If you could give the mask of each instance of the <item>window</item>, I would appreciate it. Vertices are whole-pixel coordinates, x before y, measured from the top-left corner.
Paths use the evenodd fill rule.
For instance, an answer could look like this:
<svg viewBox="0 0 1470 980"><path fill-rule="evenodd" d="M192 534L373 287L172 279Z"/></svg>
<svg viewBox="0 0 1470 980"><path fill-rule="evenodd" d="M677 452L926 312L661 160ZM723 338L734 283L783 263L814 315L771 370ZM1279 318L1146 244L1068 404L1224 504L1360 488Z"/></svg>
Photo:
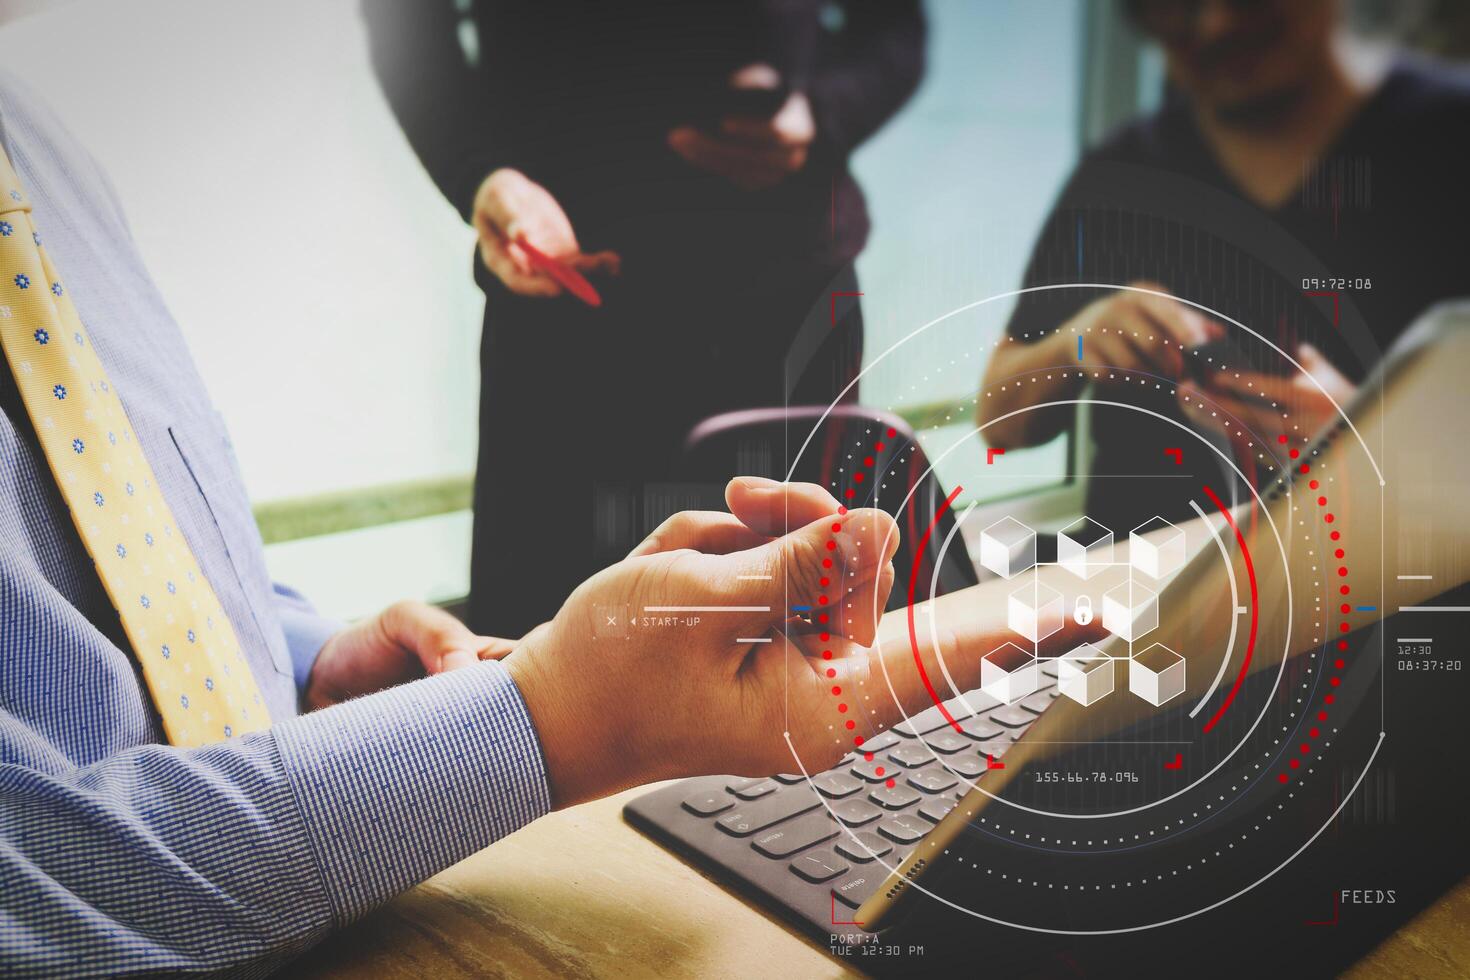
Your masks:
<svg viewBox="0 0 1470 980"><path fill-rule="evenodd" d="M964 0L936 0L927 5L930 32L928 74L914 102L855 156L854 167L869 197L875 231L858 265L867 326L866 351L872 370L864 379L863 401L911 417L922 407L969 407L978 390L987 352L1000 336L1014 302L1006 297L954 316L880 361L883 352L924 324L957 309L1019 288L1032 241L1078 154L1080 69L1083 4L1072 0L975 4ZM957 421L923 429L919 435L945 486L964 485L964 499L993 500L1056 484L1069 470L1069 441L1065 435L1045 446L1008 454L1004 470L986 469L984 443L973 436L969 418L942 411L933 420L951 414Z"/></svg>
<svg viewBox="0 0 1470 980"><path fill-rule="evenodd" d="M468 475L474 467L481 295L469 277L474 236L434 187L410 151L372 79L356 0L258 0L254 3L76 0L3 25L7 67L43 96L72 133L98 158L118 189L135 237L229 428L251 497L257 501L290 501L290 534L312 535L266 547L272 575L304 591L324 612L344 617L366 614L403 595L440 600L465 595L468 583ZM400 501L391 494L347 503L340 491L405 482L417 496L460 510L322 536L304 520L312 514L340 527L353 508L390 517ZM268 507L263 529L270 539L284 509Z"/></svg>

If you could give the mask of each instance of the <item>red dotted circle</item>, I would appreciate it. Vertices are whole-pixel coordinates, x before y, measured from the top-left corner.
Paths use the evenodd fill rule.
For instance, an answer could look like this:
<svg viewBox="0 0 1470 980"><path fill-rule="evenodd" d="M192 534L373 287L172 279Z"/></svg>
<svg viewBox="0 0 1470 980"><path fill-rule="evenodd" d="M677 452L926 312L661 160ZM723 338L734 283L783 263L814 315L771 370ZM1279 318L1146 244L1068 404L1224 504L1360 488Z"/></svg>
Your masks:
<svg viewBox="0 0 1470 980"><path fill-rule="evenodd" d="M1341 602L1338 607L1339 614L1345 618L1338 624L1339 634L1351 633L1352 625L1348 618L1354 610L1349 602ZM1346 667L1346 659L1340 657L1333 659L1332 668L1336 671L1343 671ZM1335 514L1325 510L1321 516L1324 523L1330 525L1335 523ZM1335 688L1341 686L1341 677L1334 674L1328 678L1328 687ZM1337 568L1337 577L1346 579L1349 574L1349 568L1344 564ZM1345 548L1339 547L1333 550L1333 556L1341 562L1345 557ZM1327 495L1323 494L1316 498L1316 505L1325 509L1328 503ZM1321 730L1314 725L1307 733L1310 739L1320 738ZM1301 754L1306 755L1311 753L1311 742L1303 742L1299 747ZM1343 596L1350 595L1351 589L1347 582L1339 586L1339 593ZM1333 542L1341 540L1341 532L1333 528L1328 535ZM1279 772L1277 778L1279 783L1286 784L1290 778L1288 772ZM1292 758L1288 760L1288 769L1299 769L1300 759ZM1339 651L1346 651L1348 647L1346 639L1338 639L1336 646ZM1317 717L1318 722L1326 722L1328 715L1326 710L1318 710ZM1314 491L1320 490L1320 480L1311 479L1308 487ZM1287 454L1292 460L1300 457L1300 451L1296 448L1291 448ZM1300 474L1310 473L1310 464L1302 463L1298 468ZM1325 705L1334 704L1334 695L1329 693L1322 698ZM1278 436L1278 444L1286 445L1290 438L1283 434Z"/></svg>

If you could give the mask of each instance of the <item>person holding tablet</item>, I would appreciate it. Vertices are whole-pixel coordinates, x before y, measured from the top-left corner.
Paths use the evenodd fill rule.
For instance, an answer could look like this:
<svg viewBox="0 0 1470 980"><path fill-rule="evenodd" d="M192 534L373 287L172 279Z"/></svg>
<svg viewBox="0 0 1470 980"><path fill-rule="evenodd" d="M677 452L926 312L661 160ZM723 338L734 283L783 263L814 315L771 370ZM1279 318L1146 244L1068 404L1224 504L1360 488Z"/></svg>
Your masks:
<svg viewBox="0 0 1470 980"><path fill-rule="evenodd" d="M1023 294L986 369L979 417L990 445L1008 448L1044 443L1073 423L1069 407L1009 414L1028 405L1075 397L1083 382L1074 376L1018 386L1005 381L1041 368L1066 365L1142 372L1165 383L1159 391L1129 398L1168 418L1210 425L1200 396L1260 434L1281 421L1269 400L1284 406L1305 434L1332 418L1382 352L1418 314L1437 301L1467 293L1459 227L1470 202L1454 143L1470 119L1470 79L1461 69L1405 58L1390 60L1353 46L1334 0L1266 0L1249 4L1179 0L1131 0L1125 5L1135 24L1164 47L1169 90L1160 110L1131 124L1082 158L1037 238L1023 286L1087 283L1139 286L1147 292L1106 288L1045 290ZM1170 423L1131 414L1093 415L1094 476L1164 475L1173 463L1156 449L1169 441ZM1091 485L1088 515L1125 532L1153 515L1184 516L1166 482L1097 479ZM1194 348L1212 349L1228 332L1246 353L1226 358L1237 371L1191 373ZM1297 371L1259 342L1168 295L1216 310L1266 337L1301 365ZM1110 485L1127 482L1128 494L1109 493Z"/></svg>

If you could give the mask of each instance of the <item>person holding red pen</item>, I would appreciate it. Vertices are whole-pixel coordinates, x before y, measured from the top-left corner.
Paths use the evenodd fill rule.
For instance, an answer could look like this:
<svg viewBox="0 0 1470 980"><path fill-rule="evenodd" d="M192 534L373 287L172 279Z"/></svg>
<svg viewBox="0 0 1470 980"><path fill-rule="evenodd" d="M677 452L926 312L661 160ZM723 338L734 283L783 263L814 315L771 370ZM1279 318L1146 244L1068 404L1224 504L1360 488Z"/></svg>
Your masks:
<svg viewBox="0 0 1470 980"><path fill-rule="evenodd" d="M828 293L858 293L852 265L869 232L863 197L847 168L848 155L907 101L922 76L925 28L918 0L588 3L554 0L538 3L363 0L373 65L392 110L432 179L478 233L477 280L486 293L475 527L468 620L475 628L515 636L550 617L559 599L595 570L625 555L660 519L689 502L664 490L684 436L701 418L737 408L830 403L855 379L862 359L862 321L855 303L834 327L828 325ZM799 328L819 313L819 341L793 354Z"/></svg>

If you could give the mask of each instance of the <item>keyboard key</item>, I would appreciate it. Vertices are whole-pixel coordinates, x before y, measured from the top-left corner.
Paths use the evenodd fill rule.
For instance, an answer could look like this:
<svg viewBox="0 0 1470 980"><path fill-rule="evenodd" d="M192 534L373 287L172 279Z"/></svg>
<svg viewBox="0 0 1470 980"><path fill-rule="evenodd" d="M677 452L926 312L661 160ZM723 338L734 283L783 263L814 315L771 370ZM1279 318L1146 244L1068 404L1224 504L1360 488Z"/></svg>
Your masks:
<svg viewBox="0 0 1470 980"><path fill-rule="evenodd" d="M863 788L864 783L847 771L833 770L813 777L812 783L823 795L829 798L841 798L857 792Z"/></svg>
<svg viewBox="0 0 1470 980"><path fill-rule="evenodd" d="M894 849L890 842L869 831L862 831L855 834L856 842L850 838L845 838L837 844L837 851L856 863L866 863L885 856Z"/></svg>
<svg viewBox="0 0 1470 980"><path fill-rule="evenodd" d="M1054 679L1058 678L1059 674L1059 661L1055 658L1043 659L1040 664L1041 672L1045 675Z"/></svg>
<svg viewBox="0 0 1470 980"><path fill-rule="evenodd" d="M940 768L935 768L909 775L908 780L909 784L928 793L940 793L955 787L958 783L957 777Z"/></svg>
<svg viewBox="0 0 1470 980"><path fill-rule="evenodd" d="M881 833L900 844L912 844L923 838L929 831L930 825L925 821L912 814L899 814L882 822L878 828Z"/></svg>
<svg viewBox="0 0 1470 980"><path fill-rule="evenodd" d="M852 766L851 772L869 782L880 783L895 776L895 768L892 762L882 757L877 757L872 761L860 761Z"/></svg>
<svg viewBox="0 0 1470 980"><path fill-rule="evenodd" d="M852 909L858 908L879 888L887 873L883 868L877 868L850 878L832 888L832 894L837 901Z"/></svg>
<svg viewBox="0 0 1470 980"><path fill-rule="evenodd" d="M987 770L988 766L986 759L982 756L970 753L962 753L947 758L943 761L946 767L960 776L973 779L979 776Z"/></svg>
<svg viewBox="0 0 1470 980"><path fill-rule="evenodd" d="M749 836L764 830L782 821L817 808L821 805L819 796L802 786L794 786L783 792L771 795L756 801L742 804L718 819L717 824L723 831L737 837Z"/></svg>
<svg viewBox="0 0 1470 980"><path fill-rule="evenodd" d="M911 741L900 745L887 754L889 759L905 767L914 768L925 764L934 761L934 754L922 745Z"/></svg>
<svg viewBox="0 0 1470 980"><path fill-rule="evenodd" d="M988 713L988 719L1000 725L1011 729L1020 728L1030 725L1034 720L1034 715L1017 705L1007 705Z"/></svg>
<svg viewBox="0 0 1470 980"><path fill-rule="evenodd" d="M753 848L768 857L777 858L789 857L818 843L830 839L839 832L838 825L823 811L810 813L761 834L752 841Z"/></svg>
<svg viewBox="0 0 1470 980"><path fill-rule="evenodd" d="M781 785L772 780L767 779L756 781L740 788L731 790L736 796L744 800L753 800L770 794L776 791Z"/></svg>
<svg viewBox="0 0 1470 980"><path fill-rule="evenodd" d="M961 723L961 728L965 735L978 741L986 741L1001 737L1006 733L1004 729L982 716L976 716Z"/></svg>
<svg viewBox="0 0 1470 980"><path fill-rule="evenodd" d="M924 736L924 742L936 751L942 753L951 753L970 748L973 743L963 735L952 728L947 729Z"/></svg>
<svg viewBox="0 0 1470 980"><path fill-rule="evenodd" d="M736 778L732 777L726 784L726 789L732 793L736 793L748 787L754 786L766 780L760 777L752 778Z"/></svg>
<svg viewBox="0 0 1470 980"><path fill-rule="evenodd" d="M980 714L1000 706L1002 702L981 690L978 689L965 693L964 698L975 714ZM963 720L958 713L955 717L958 722ZM970 714L966 710L965 715Z"/></svg>
<svg viewBox="0 0 1470 980"><path fill-rule="evenodd" d="M947 794L927 800L919 807L917 812L926 819L936 823L943 819L958 804L955 799Z"/></svg>
<svg viewBox="0 0 1470 980"><path fill-rule="evenodd" d="M682 805L688 810L698 816L711 816L729 809L735 805L735 801L728 794L721 791L717 790L708 792L696 794L684 800Z"/></svg>
<svg viewBox="0 0 1470 980"><path fill-rule="evenodd" d="M891 731L886 731L866 738L860 747L860 751L866 753L874 753L881 752L901 742L900 738Z"/></svg>
<svg viewBox="0 0 1470 980"><path fill-rule="evenodd" d="M989 759L1000 760L1012 743L1008 739L979 744L978 749L981 760L987 762L987 769Z"/></svg>
<svg viewBox="0 0 1470 980"><path fill-rule="evenodd" d="M857 797L836 801L831 806L831 811L846 825L850 827L860 826L869 823L882 816L882 811L864 799Z"/></svg>
<svg viewBox="0 0 1470 980"><path fill-rule="evenodd" d="M829 850L823 849L797 858L789 865L792 871L809 882L818 883L830 880L848 871L849 867L848 863Z"/></svg>
<svg viewBox="0 0 1470 980"><path fill-rule="evenodd" d="M897 784L893 787L878 787L869 794L869 799L888 810L898 810L910 805L921 798L920 794L914 789L903 784Z"/></svg>
<svg viewBox="0 0 1470 980"><path fill-rule="evenodd" d="M793 784L803 782L806 777L801 774L779 774L772 777L779 782L785 784Z"/></svg>
<svg viewBox="0 0 1470 980"><path fill-rule="evenodd" d="M1026 710L1039 715L1049 707L1055 694L1055 688L1038 691L1021 700L1020 705Z"/></svg>
<svg viewBox="0 0 1470 980"><path fill-rule="evenodd" d="M904 722L894 726L893 731L901 736L912 737L923 735L950 724L937 705L920 712ZM951 700L944 705L949 711L951 717L957 720L970 717L971 712L957 700Z"/></svg>

